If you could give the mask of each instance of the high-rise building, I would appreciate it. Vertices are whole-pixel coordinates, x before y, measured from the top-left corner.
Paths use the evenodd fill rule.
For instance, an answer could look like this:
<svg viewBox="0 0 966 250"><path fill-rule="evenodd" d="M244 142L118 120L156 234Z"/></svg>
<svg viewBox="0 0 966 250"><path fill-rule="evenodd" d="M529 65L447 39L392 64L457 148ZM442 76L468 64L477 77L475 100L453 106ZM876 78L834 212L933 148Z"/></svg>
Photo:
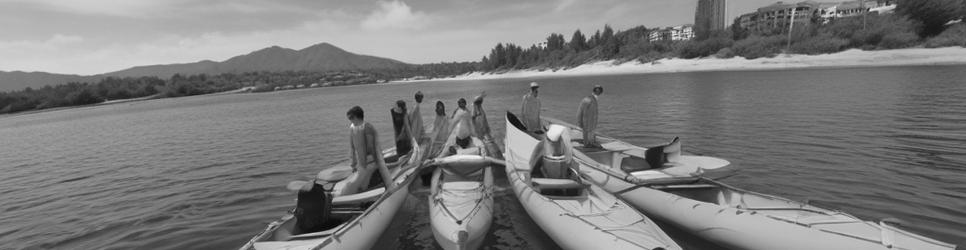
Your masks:
<svg viewBox="0 0 966 250"><path fill-rule="evenodd" d="M698 40L702 40L708 38L713 30L723 30L726 26L725 22L726 8L726 0L698 0L695 16L694 27L695 38Z"/></svg>

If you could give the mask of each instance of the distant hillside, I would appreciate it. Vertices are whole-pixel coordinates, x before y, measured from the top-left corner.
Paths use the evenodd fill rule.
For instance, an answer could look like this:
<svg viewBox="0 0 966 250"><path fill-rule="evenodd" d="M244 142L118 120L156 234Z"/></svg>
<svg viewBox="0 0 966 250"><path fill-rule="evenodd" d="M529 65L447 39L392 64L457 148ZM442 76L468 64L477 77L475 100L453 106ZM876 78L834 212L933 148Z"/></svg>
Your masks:
<svg viewBox="0 0 966 250"><path fill-rule="evenodd" d="M256 71L316 71L380 69L404 67L406 63L390 59L351 53L327 43L321 43L300 50L296 50L274 46L260 50L244 55L233 57L223 62L204 61L193 63L145 66L141 66L105 74L107 76L131 77L138 76L155 76L167 78L175 74L199 74L238 73Z"/></svg>
<svg viewBox="0 0 966 250"><path fill-rule="evenodd" d="M49 85L53 86L70 82L98 82L102 77L100 76L88 76L72 75L56 74L41 72L26 72L18 71L8 72L0 71L0 92L17 91L30 87L36 89Z"/></svg>

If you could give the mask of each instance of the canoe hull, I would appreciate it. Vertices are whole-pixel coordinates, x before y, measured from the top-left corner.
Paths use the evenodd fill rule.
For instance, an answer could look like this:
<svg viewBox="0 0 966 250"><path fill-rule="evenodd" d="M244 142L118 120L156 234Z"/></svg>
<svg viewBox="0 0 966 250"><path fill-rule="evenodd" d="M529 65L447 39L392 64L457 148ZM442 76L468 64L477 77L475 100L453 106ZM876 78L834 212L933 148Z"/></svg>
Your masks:
<svg viewBox="0 0 966 250"><path fill-rule="evenodd" d="M431 225L434 237L439 245L444 249L450 250L455 249L478 249L482 244L491 226L493 217L493 198L492 194L493 180L492 168L488 167L484 169L484 181L480 190L463 193L464 197L458 197L444 201L436 201L437 194L429 197ZM447 207L444 203L476 203L472 199L483 199L475 206L456 205ZM466 232L465 243L459 243L459 235L461 231ZM447 214L452 213L463 219L459 222L455 221ZM436 169L434 175L438 177L442 169ZM438 179L434 178L434 182Z"/></svg>
<svg viewBox="0 0 966 250"><path fill-rule="evenodd" d="M294 217L289 213L280 219L269 224L266 229L254 237L239 249L276 249L370 249L376 242L390 223L409 194L409 185L416 177L415 173L421 163L423 149L413 140L416 146L406 162L397 167L393 170L395 187L386 191L357 217L332 229L332 233L328 233L323 236L310 238L302 240L275 241L275 235L277 231L294 222Z"/></svg>
<svg viewBox="0 0 966 250"><path fill-rule="evenodd" d="M520 202L532 219L563 249L651 249L655 248L672 249L682 249L650 220L620 200L594 185L587 185L583 196L569 198L544 196L529 185L530 171L529 159L538 141L513 124L517 117L507 113L507 135L505 151L506 164L505 169L508 180Z"/></svg>
<svg viewBox="0 0 966 250"><path fill-rule="evenodd" d="M608 192L613 193L648 215L671 224L717 244L734 249L886 249L894 248L919 249L955 249L954 245L934 240L884 224L865 221L848 214L782 198L739 189L701 177L646 180L623 171L615 164L593 162L597 158L607 158L590 156L576 150L577 160L588 164L581 170L583 176ZM715 158L682 156L683 159L715 165L720 163ZM652 189L644 185L661 189Z"/></svg>
<svg viewBox="0 0 966 250"><path fill-rule="evenodd" d="M454 155L435 159L435 163L440 165L433 170L431 182L432 192L428 199L432 232L438 244L444 249L450 250L461 249L477 249L481 246L492 223L493 214L493 175L492 168L484 156L493 156L490 152L483 141L474 137L473 141L475 146L481 150L479 155ZM459 234L464 234L462 241Z"/></svg>

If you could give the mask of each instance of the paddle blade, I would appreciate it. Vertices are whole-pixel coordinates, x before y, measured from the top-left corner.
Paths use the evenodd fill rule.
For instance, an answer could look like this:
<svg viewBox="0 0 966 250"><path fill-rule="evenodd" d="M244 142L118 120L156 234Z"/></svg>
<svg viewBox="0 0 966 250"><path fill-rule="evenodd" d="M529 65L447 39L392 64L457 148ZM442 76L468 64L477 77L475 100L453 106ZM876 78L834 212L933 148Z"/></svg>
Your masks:
<svg viewBox="0 0 966 250"><path fill-rule="evenodd" d="M306 181L291 181L286 187L288 190L297 192L307 185L310 182Z"/></svg>

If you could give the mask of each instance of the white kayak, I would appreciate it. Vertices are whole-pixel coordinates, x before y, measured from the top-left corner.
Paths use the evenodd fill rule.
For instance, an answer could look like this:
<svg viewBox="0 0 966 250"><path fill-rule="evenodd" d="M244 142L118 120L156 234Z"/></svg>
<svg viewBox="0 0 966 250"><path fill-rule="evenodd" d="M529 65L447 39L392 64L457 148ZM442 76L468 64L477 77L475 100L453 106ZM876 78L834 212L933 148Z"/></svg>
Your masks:
<svg viewBox="0 0 966 250"><path fill-rule="evenodd" d="M491 162L485 156L489 155L482 141L473 137L473 146L457 154L435 159L431 164L436 166L431 181L431 193L428 199L432 231L436 240L443 249L476 249L480 247L491 225L493 216L493 176Z"/></svg>
<svg viewBox="0 0 966 250"><path fill-rule="evenodd" d="M531 178L531 157L539 141L528 133L516 116L508 112L506 118L505 160L507 177L522 205L534 221L560 246L565 249L681 249L659 226L629 205L595 185L584 180ZM566 191L546 196L547 191Z"/></svg>
<svg viewBox="0 0 966 250"><path fill-rule="evenodd" d="M602 135L597 135L597 140L601 147L588 148L584 147L582 140L574 140L573 145L574 150L580 153L574 155L588 164L601 164L598 168L612 173L635 183L662 184L682 183L694 181L707 174L723 172L724 168L730 165L729 161L715 157L688 155L682 154L681 143L676 137L672 142L660 147L644 148L613 138ZM544 117L544 121L549 124L562 125L569 128L571 133L571 138L583 138L582 130L576 126L557 119Z"/></svg>
<svg viewBox="0 0 966 250"><path fill-rule="evenodd" d="M675 140L656 151L634 146L609 137L597 136L604 149L574 146L574 156L587 167L581 169L583 176L608 192L613 193L654 218L670 223L695 235L731 249L752 249L759 250L782 249L955 249L954 245L935 240L903 230L883 222L866 221L845 213L783 198L740 189L699 176L704 168L713 170L727 165L727 161L711 157L680 155L680 141ZM552 123L570 126L572 134L581 134L579 129L558 120L546 119ZM647 150L662 160L644 159Z"/></svg>
<svg viewBox="0 0 966 250"><path fill-rule="evenodd" d="M269 224L266 229L254 237L240 249L246 250L291 249L370 249L376 242L391 221L409 193L408 184L416 178L414 174L421 164L422 153L425 148L421 148L414 139L413 149L410 154L399 158L395 163L389 166L393 178L394 188L388 189L383 185L372 186L369 190L357 194L337 195L332 199L332 210L327 223L329 229L319 232L303 233L295 232L295 216L290 212L278 220ZM355 180L357 171L335 185L337 188ZM395 154L394 147L384 151L385 158L392 158ZM346 167L345 164L334 167ZM379 175L378 171L374 171L374 175Z"/></svg>

